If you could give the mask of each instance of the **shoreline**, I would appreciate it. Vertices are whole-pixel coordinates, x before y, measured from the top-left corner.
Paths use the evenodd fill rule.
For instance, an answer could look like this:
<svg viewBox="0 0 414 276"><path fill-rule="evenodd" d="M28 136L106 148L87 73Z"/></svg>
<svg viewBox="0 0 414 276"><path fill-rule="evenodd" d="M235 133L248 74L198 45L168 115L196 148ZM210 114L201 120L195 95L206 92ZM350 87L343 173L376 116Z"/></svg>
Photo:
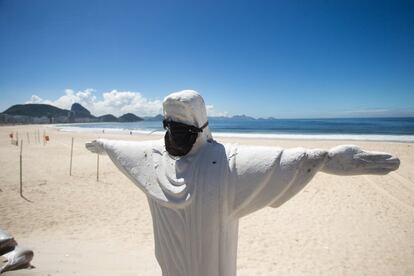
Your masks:
<svg viewBox="0 0 414 276"><path fill-rule="evenodd" d="M216 131L212 130L212 134L214 138L247 139L272 140L278 140L282 141L287 140L304 141L308 140L321 142L326 141L374 142L407 143L414 143L414 134L372 134L350 133L292 133L283 132L277 133L264 130L237 132ZM60 132L77 133L87 133L105 135L103 134L126 135L149 135L162 137L165 132L163 129L142 128L142 129L122 127L124 128L106 127L109 122L98 122L94 123L78 123L56 124L27 124L5 125L0 125L0 127L28 127L53 128L59 130ZM87 127L91 124L96 126ZM101 125L104 127L95 127ZM123 123L115 123L118 124L125 124ZM79 126L84 125L85 127Z"/></svg>
<svg viewBox="0 0 414 276"><path fill-rule="evenodd" d="M297 140L332 141L361 141L384 142L414 143L414 135L375 134L299 134L275 133L253 132L248 133L234 132L212 132L213 137L243 139L266 139L289 140ZM53 125L49 125L47 126L63 132L73 132L77 133L81 132L90 133L102 133L104 129L105 133L132 135L130 133L134 135L154 135L163 136L165 132L164 130L138 130L122 128L101 128L69 126Z"/></svg>

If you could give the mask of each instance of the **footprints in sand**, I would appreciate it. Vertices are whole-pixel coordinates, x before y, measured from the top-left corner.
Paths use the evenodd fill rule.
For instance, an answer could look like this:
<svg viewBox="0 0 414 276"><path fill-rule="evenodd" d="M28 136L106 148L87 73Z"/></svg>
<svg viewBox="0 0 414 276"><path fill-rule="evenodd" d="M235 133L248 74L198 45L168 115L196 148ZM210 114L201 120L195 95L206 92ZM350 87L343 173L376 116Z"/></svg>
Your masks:
<svg viewBox="0 0 414 276"><path fill-rule="evenodd" d="M394 172L389 174L390 178L391 177L402 184L404 187L413 193L414 193L414 183L408 179L402 176L398 173L397 172Z"/></svg>
<svg viewBox="0 0 414 276"><path fill-rule="evenodd" d="M396 172L393 172L385 177L371 176L364 176L365 179L380 193L389 199L390 201L414 212L414 183L409 180Z"/></svg>

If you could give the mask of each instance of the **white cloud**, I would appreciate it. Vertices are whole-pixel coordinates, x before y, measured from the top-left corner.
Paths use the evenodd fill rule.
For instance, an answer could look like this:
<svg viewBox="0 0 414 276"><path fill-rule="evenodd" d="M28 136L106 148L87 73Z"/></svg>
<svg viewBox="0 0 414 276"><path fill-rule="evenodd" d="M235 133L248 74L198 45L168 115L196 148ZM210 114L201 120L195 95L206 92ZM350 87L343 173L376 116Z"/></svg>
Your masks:
<svg viewBox="0 0 414 276"><path fill-rule="evenodd" d="M102 97L98 98L94 89L87 89L76 92L71 89L66 89L64 95L55 100L43 99L36 95L32 95L30 100L25 103L41 103L53 105L65 109L70 109L73 103L78 103L85 107L94 115L98 116L106 114L112 114L116 116L119 116L126 113L133 113L139 116L154 116L162 113L162 101L157 99L152 100L145 97L140 92L122 91L114 90L102 93ZM216 111L213 105L206 105L208 116L228 116L227 112Z"/></svg>
<svg viewBox="0 0 414 276"><path fill-rule="evenodd" d="M227 117L229 116L228 112L223 112L215 110L214 106L212 105L206 105L206 108L208 116L215 116L213 117L222 116Z"/></svg>
<svg viewBox="0 0 414 276"><path fill-rule="evenodd" d="M163 113L162 112L162 100L152 100L145 98L140 92L123 91L113 90L102 94L102 99L98 99L95 95L95 90L91 89L84 89L86 90L76 92L71 89L66 89L64 95L55 100L43 99L36 95L32 95L31 99L26 103L43 103L53 105L65 109L70 109L73 103L78 103L88 109L92 114L96 115L113 114L117 116L130 112L142 116L151 116Z"/></svg>
<svg viewBox="0 0 414 276"><path fill-rule="evenodd" d="M27 102L25 103L42 103L43 101L41 98L36 95L32 95L30 100Z"/></svg>

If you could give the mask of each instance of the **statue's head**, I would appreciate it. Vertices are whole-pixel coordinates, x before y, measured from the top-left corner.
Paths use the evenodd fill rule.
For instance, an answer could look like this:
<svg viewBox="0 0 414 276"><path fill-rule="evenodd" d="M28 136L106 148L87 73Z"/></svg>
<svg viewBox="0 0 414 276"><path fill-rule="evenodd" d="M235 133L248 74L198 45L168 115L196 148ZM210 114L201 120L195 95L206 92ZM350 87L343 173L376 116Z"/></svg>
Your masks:
<svg viewBox="0 0 414 276"><path fill-rule="evenodd" d="M183 156L195 151L202 145L212 138L208 125L208 121L206 109L204 101L201 95L194 91L190 90L186 90L174 93L167 96L163 101L164 121L164 127L167 131L165 135L165 145L168 152L174 156Z"/></svg>

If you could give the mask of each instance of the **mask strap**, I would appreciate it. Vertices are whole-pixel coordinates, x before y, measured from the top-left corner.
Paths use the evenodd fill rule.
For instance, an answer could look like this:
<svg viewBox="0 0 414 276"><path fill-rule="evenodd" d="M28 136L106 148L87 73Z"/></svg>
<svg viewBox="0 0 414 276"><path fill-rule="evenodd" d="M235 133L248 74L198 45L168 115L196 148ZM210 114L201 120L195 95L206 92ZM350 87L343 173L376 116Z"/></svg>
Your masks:
<svg viewBox="0 0 414 276"><path fill-rule="evenodd" d="M185 125L189 128L190 132L198 133L199 132L203 132L203 129L207 127L209 123L208 124L208 120L204 125L199 128L191 125L187 125L182 123L176 123L178 124ZM170 123L174 123L173 121L169 121L165 119L163 121L163 127L164 129L168 128L168 124Z"/></svg>
<svg viewBox="0 0 414 276"><path fill-rule="evenodd" d="M204 132L203 131L203 129L208 126L208 120L204 125L199 128L197 127L193 127L195 128L195 132L198 133Z"/></svg>
<svg viewBox="0 0 414 276"><path fill-rule="evenodd" d="M201 128L200 126L201 133L203 129L207 127L209 123L208 124L208 120Z"/></svg>

